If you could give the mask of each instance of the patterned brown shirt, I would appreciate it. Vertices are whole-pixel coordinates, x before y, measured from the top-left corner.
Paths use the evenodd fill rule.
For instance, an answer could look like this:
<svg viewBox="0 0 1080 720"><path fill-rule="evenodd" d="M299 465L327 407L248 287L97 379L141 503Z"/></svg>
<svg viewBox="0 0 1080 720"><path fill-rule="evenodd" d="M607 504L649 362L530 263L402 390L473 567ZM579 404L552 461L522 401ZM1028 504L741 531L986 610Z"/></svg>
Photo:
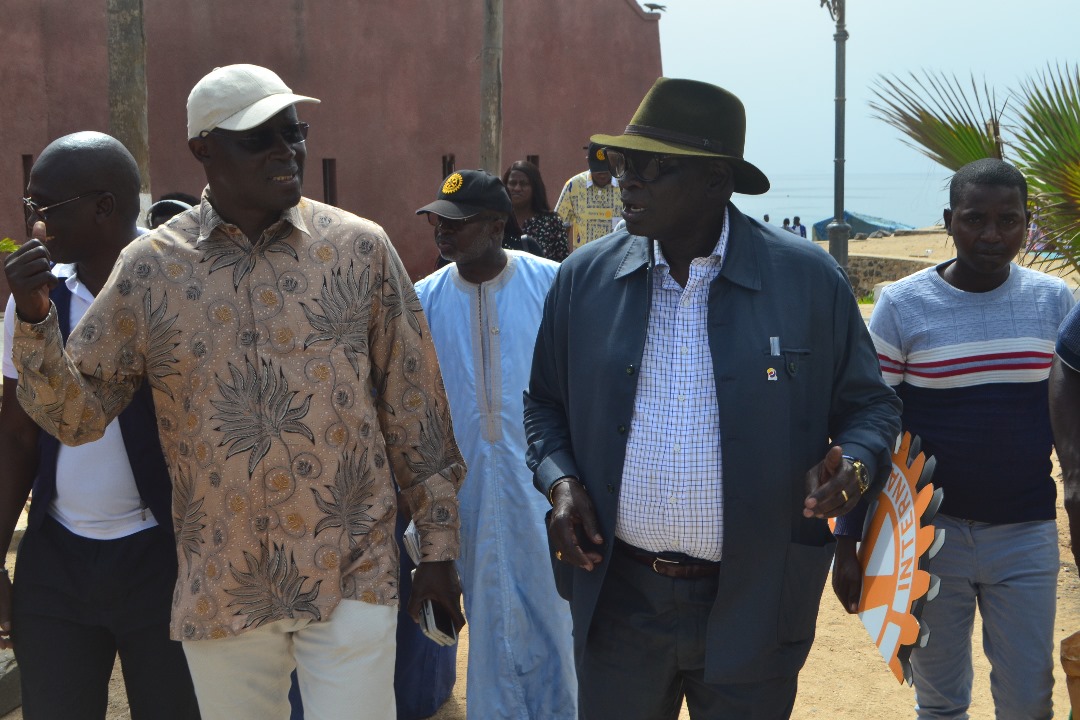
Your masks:
<svg viewBox="0 0 1080 720"><path fill-rule="evenodd" d="M17 322L14 345L20 402L41 426L70 445L96 440L144 380L152 386L163 450L170 470L179 571L172 612L172 636L179 640L221 638L283 618L327 619L341 598L395 606L398 596L398 552L395 538L396 480L422 533L425 562L456 559L459 544L457 492L465 473L426 320L408 276L381 227L336 208L303 198L253 244L237 227L224 222L204 196L203 203L126 247L107 283L63 349L54 307L39 325Z"/></svg>

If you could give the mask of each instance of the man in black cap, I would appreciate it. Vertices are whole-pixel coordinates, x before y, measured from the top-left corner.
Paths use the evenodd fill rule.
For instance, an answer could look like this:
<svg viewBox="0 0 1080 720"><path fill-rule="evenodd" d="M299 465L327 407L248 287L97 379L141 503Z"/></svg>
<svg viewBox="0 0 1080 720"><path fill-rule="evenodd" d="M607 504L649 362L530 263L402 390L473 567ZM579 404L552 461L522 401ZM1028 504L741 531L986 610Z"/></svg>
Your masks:
<svg viewBox="0 0 1080 720"><path fill-rule="evenodd" d="M555 207L555 212L559 214L568 230L569 248L571 252L592 241L611 233L618 222L622 205L619 194L619 180L612 177L602 146L591 142L587 148L588 170L571 177L564 186Z"/></svg>
<svg viewBox="0 0 1080 720"><path fill-rule="evenodd" d="M520 717L577 720L570 614L566 603L558 597L551 574L535 565L548 554L543 519L547 503L531 487L531 474L525 464L526 442L521 420L531 358L546 295L559 265L542 257L502 248L503 227L514 210L500 179L483 171L462 170L446 178L435 201L417 210L434 226L434 242L450 265L420 281L416 286L440 361L458 441L471 473L459 492L462 542L458 563L469 622L468 716L477 719Z"/></svg>
<svg viewBox="0 0 1080 720"><path fill-rule="evenodd" d="M525 402L525 422L535 486L552 502L549 530L559 590L571 603L582 718L675 718L684 696L694 718L784 718L793 708L799 670L807 657L834 544L826 519L851 510L887 461L899 424L899 403L879 375L876 355L844 272L819 248L745 216L730 201L732 193L762 194L770 187L764 173L742 158L746 119L741 101L721 88L695 81L659 78L621 136L595 135L621 188L625 228L566 259L547 298Z"/></svg>

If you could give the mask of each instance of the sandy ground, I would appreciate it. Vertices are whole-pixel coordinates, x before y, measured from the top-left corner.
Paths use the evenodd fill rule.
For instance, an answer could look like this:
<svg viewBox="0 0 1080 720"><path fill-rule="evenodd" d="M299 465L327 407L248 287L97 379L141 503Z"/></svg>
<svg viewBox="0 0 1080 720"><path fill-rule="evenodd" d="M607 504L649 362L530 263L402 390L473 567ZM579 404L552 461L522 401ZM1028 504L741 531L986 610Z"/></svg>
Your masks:
<svg viewBox="0 0 1080 720"><path fill-rule="evenodd" d="M882 660L858 618L844 613L827 584L821 605L815 644L800 678L800 688L793 715L795 719L863 720L871 716L880 720L897 720L913 718L914 692L910 687L898 684ZM1055 477L1058 483L1058 517L1061 558L1055 635L1057 642L1080 629L1080 581L1068 547L1067 526L1061 502L1060 473L1055 462ZM911 257L928 257L939 262L955 255L951 243L943 232L902 237L852 241L849 253ZM989 689L989 665L981 650L981 629L977 619L975 631L975 684L971 715L977 718L993 717L993 705ZM468 638L467 629L460 638L458 680L453 696L434 717L438 720L465 720L465 684ZM110 685L110 709L107 720L129 719L118 664ZM1055 675L1054 705L1057 717L1068 718L1069 704L1064 675L1058 666ZM16 709L0 720L21 720L22 712ZM1066 279L1074 288L1078 285L1076 275L1066 275ZM873 306L863 305L867 318ZM689 719L689 714L684 710L680 719ZM15 559L9 555L9 567Z"/></svg>

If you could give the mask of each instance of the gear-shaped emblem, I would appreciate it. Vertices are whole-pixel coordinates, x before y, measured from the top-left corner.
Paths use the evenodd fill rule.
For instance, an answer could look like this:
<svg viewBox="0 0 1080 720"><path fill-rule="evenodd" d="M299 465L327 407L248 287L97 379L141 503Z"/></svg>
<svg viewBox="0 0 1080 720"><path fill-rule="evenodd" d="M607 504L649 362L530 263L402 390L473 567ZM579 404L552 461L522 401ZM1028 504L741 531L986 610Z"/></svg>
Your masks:
<svg viewBox="0 0 1080 720"><path fill-rule="evenodd" d="M445 195L449 195L459 190L463 184L463 176L459 173L455 172L446 178L442 187L442 193Z"/></svg>
<svg viewBox="0 0 1080 720"><path fill-rule="evenodd" d="M606 154L603 148L597 148L595 155L597 160L602 161L606 161Z"/></svg>
<svg viewBox="0 0 1080 720"><path fill-rule="evenodd" d="M909 658L913 645L925 646L930 633L918 620L922 607L938 594L938 579L927 572L927 563L939 550L944 539L944 530L937 531L929 524L940 506L943 494L930 483L935 463L934 458L926 458L920 451L920 440L904 432L892 457L893 465L886 484L871 505L859 550L859 558L863 579L858 613L862 622L898 681L911 684L912 676Z"/></svg>

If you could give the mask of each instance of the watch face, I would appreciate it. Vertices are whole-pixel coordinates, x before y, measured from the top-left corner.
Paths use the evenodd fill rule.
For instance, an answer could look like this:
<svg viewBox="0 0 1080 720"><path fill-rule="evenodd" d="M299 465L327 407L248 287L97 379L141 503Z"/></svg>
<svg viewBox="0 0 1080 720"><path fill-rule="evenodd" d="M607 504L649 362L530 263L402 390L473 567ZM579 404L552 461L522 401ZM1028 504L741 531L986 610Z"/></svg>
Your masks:
<svg viewBox="0 0 1080 720"><path fill-rule="evenodd" d="M869 475L868 470L865 465L859 460L855 465L856 470L861 493L865 493L869 485Z"/></svg>

